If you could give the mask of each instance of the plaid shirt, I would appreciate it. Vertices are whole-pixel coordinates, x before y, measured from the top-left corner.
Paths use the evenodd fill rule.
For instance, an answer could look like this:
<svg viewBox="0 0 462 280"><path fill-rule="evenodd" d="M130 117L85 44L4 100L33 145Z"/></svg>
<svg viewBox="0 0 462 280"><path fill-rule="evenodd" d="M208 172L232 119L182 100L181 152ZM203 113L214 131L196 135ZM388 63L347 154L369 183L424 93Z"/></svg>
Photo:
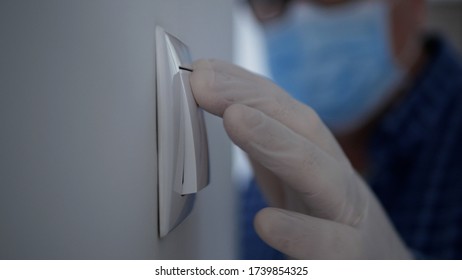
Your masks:
<svg viewBox="0 0 462 280"><path fill-rule="evenodd" d="M426 47L429 54L429 60L403 101L388 112L377 127L370 140L369 152L370 160L373 164L366 179L377 196L406 244L414 253L417 258L444 259L462 259L462 65L453 51L439 39L429 39ZM243 195L243 214L242 259L281 259L282 255L264 244L258 237L253 229L252 222L254 215L265 205L257 189L256 183L252 180L251 185Z"/></svg>

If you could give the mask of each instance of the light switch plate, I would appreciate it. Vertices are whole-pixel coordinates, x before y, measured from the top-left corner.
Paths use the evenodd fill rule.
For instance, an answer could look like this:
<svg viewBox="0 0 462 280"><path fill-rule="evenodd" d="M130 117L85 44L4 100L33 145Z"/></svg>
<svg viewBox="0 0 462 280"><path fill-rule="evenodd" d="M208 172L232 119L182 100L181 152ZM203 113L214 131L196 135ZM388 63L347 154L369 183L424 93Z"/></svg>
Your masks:
<svg viewBox="0 0 462 280"><path fill-rule="evenodd" d="M189 81L191 59L188 47L177 38L166 32L158 25L156 32L157 112L158 162L159 231L162 238L185 219L192 210L196 193L207 185L209 181L209 162L207 136L202 110L198 107L192 94Z"/></svg>

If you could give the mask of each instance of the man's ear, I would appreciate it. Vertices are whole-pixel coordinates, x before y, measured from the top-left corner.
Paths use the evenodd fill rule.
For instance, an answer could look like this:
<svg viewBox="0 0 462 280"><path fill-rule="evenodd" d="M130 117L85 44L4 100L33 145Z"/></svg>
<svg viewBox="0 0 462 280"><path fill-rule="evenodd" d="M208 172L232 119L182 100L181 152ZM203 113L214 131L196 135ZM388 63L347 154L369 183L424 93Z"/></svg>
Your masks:
<svg viewBox="0 0 462 280"><path fill-rule="evenodd" d="M426 17L426 0L385 0L393 3L390 16L391 33L394 55L403 66L410 69L414 63L410 53L420 53L422 43L421 39L424 32Z"/></svg>
<svg viewBox="0 0 462 280"><path fill-rule="evenodd" d="M421 31L424 29L427 18L427 7L426 0L408 0L410 1L412 5L412 9L414 12L417 25L419 26Z"/></svg>

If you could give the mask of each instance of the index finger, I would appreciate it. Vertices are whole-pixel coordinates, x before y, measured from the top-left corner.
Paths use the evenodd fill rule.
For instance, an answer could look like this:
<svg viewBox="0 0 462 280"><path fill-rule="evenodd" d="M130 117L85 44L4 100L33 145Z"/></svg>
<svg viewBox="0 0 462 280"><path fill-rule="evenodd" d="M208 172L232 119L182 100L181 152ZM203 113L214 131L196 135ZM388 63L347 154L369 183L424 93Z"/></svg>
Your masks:
<svg viewBox="0 0 462 280"><path fill-rule="evenodd" d="M260 111L280 122L285 125L293 131L310 140L338 160L342 161L346 161L346 157L328 129L324 125L313 109L298 102L292 98L282 89L268 79L256 74L250 72L238 66L221 61L215 60L200 60L193 63L193 72L191 73L190 80L192 91L199 105L209 112L218 116L222 117L225 110L230 106L234 104L241 104L251 107Z"/></svg>

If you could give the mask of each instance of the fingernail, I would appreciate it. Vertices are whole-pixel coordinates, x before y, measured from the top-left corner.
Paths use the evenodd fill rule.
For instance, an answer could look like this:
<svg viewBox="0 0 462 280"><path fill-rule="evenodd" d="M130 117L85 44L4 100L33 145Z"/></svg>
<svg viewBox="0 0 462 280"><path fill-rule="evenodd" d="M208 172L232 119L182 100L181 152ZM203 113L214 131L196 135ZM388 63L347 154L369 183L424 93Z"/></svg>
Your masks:
<svg viewBox="0 0 462 280"><path fill-rule="evenodd" d="M190 76L190 80L192 88L197 88L201 90L208 90L213 86L215 72L214 72L213 68L208 60L198 60L191 65L192 70L193 70Z"/></svg>

